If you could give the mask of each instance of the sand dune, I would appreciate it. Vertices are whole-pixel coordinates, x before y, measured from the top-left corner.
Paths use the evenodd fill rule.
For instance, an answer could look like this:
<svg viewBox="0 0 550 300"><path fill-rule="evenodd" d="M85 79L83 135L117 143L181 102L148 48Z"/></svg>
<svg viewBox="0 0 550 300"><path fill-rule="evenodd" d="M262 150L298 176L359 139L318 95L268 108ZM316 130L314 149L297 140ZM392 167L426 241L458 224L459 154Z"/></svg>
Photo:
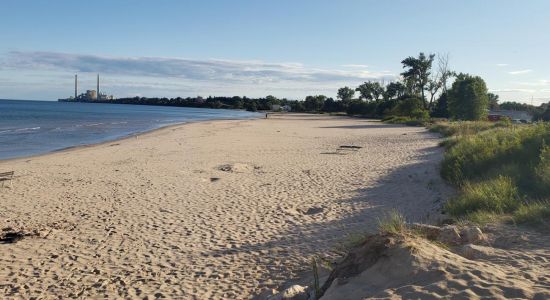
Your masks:
<svg viewBox="0 0 550 300"><path fill-rule="evenodd" d="M334 271L325 285L326 290L321 300L344 299L475 299L483 298L492 299L550 299L550 254L547 250L550 246L550 240L546 235L521 230L508 226L488 229L484 239L475 242L443 247L439 244L411 235L373 235L361 245L353 249Z"/></svg>
<svg viewBox="0 0 550 300"><path fill-rule="evenodd" d="M171 127L124 140L36 157L0 162L0 170L16 170L13 187L0 190L0 225L4 229L28 234L16 243L0 244L0 298L137 297L196 299L248 298L266 286L275 287L307 268L310 255L321 254L331 257L339 254L335 248L348 234L374 228L381 212L396 207L412 221L424 221L434 217L441 202L450 192L438 176L437 166L442 154L437 138L422 128L393 126L365 120L323 116L289 115L257 120L205 122Z"/></svg>

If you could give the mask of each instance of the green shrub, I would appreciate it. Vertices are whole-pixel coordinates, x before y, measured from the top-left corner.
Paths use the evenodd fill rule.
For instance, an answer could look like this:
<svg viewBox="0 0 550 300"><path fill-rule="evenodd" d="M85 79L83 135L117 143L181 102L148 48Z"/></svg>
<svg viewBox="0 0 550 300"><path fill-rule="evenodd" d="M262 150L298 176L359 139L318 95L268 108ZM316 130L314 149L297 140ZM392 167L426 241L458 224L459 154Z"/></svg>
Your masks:
<svg viewBox="0 0 550 300"><path fill-rule="evenodd" d="M423 120L427 120L430 118L429 113L430 112L424 109L416 109L411 112L410 116L415 119Z"/></svg>
<svg viewBox="0 0 550 300"><path fill-rule="evenodd" d="M539 202L531 203L526 205L522 205L514 212L513 217L515 222L521 224L542 225L547 224L550 220L550 204L549 200L544 202Z"/></svg>
<svg viewBox="0 0 550 300"><path fill-rule="evenodd" d="M499 123L484 121L458 121L456 122L438 122L430 127L430 131L435 132L441 133L444 137L455 136L461 136L474 135L481 132L498 127L506 127Z"/></svg>
<svg viewBox="0 0 550 300"><path fill-rule="evenodd" d="M421 119L417 119L409 117L399 116L390 116L392 117L387 117L382 120L384 122L390 124L402 124L410 126L425 126L429 121L430 120Z"/></svg>
<svg viewBox="0 0 550 300"><path fill-rule="evenodd" d="M509 177L500 176L498 178L476 184L466 183L463 188L462 194L447 203L446 209L452 216L461 216L480 211L499 213L508 213L512 212L519 207L521 203L518 190L513 181Z"/></svg>
<svg viewBox="0 0 550 300"><path fill-rule="evenodd" d="M543 142L540 153L539 157L539 161L535 169L536 182L537 184L536 188L538 192L546 196L550 195L550 147Z"/></svg>
<svg viewBox="0 0 550 300"><path fill-rule="evenodd" d="M425 111L424 106L423 100L418 98L405 98L398 102L395 106L391 111L392 115L400 116L404 116L414 118L418 118L418 115L422 114L424 117L423 111ZM429 118L429 114L426 110L426 118Z"/></svg>
<svg viewBox="0 0 550 300"><path fill-rule="evenodd" d="M499 167L505 164L512 163L518 163L529 167L535 164L539 158L540 148L546 136L550 137L550 124L540 124L521 127L498 128L483 131L477 134L460 137L458 142L452 147L447 150L442 166L441 171L443 177L452 183L460 185L465 180L469 180L482 177L492 168Z"/></svg>
<svg viewBox="0 0 550 300"><path fill-rule="evenodd" d="M539 224L548 218L550 209L547 202L528 204L522 203L542 199L550 199L550 148L545 141L550 140L550 123L540 123L529 125L512 125L508 120L494 123L486 122L439 122L431 126L431 130L449 137L440 143L447 148L441 168L441 175L450 182L462 188L461 194L446 204L446 210L454 217L477 223L491 222L503 214L519 223Z"/></svg>

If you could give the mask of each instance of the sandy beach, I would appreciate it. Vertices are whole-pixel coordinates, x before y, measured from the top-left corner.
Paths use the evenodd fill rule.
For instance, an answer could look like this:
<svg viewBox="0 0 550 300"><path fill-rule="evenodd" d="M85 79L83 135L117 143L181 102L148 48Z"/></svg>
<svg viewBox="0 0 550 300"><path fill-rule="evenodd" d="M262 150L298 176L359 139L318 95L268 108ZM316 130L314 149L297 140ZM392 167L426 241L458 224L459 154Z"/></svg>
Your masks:
<svg viewBox="0 0 550 300"><path fill-rule="evenodd" d="M348 235L376 228L378 218L386 211L396 208L411 221L428 221L438 216L436 210L451 192L439 176L437 168L444 150L436 146L440 139L423 128L387 125L374 121L332 116L291 114L272 116L268 119L200 122L166 128L127 139L40 156L0 162L0 171L15 171L13 186L0 189L0 226L24 231L31 234L16 243L0 244L0 298L100 298L105 297L203 299L247 299L265 287L274 287L308 269L311 254L337 255L337 248Z"/></svg>

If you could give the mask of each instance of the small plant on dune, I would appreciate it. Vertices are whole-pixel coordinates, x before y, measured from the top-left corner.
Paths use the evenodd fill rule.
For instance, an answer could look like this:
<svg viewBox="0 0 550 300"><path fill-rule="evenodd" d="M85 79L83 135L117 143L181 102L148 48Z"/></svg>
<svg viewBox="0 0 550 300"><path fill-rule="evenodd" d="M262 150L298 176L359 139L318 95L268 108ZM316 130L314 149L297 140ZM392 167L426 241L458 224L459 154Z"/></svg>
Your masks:
<svg viewBox="0 0 550 300"><path fill-rule="evenodd" d="M378 220L378 225L379 231L383 233L398 234L404 233L407 229L406 218L396 210L392 210L392 211L386 214L383 218Z"/></svg>
<svg viewBox="0 0 550 300"><path fill-rule="evenodd" d="M321 295L320 284L317 259L314 255L311 260L312 269L314 277L314 284L313 288L315 296L315 299L319 299Z"/></svg>

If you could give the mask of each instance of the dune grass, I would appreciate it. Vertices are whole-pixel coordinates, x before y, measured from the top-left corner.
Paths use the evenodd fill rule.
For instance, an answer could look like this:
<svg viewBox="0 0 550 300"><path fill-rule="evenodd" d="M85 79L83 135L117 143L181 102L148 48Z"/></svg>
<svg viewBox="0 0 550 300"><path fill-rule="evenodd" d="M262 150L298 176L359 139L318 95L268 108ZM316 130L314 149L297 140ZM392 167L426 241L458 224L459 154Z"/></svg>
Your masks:
<svg viewBox="0 0 550 300"><path fill-rule="evenodd" d="M510 178L501 176L497 178L474 184L467 182L463 188L461 195L449 202L447 206L447 211L452 215L463 215L473 213L477 211L484 211L496 213L509 213L515 211L521 204L518 190Z"/></svg>
<svg viewBox="0 0 550 300"><path fill-rule="evenodd" d="M404 233L407 229L407 225L405 217L400 213L396 210L393 210L388 213L381 219L378 219L378 227L379 231L383 233L398 234Z"/></svg>
<svg viewBox="0 0 550 300"><path fill-rule="evenodd" d="M513 214L513 218L516 223L520 223L540 226L544 226L548 229L550 229L550 201L544 201L542 202L534 202L527 205L523 205L518 208Z"/></svg>
<svg viewBox="0 0 550 300"><path fill-rule="evenodd" d="M503 128L512 127L512 123L508 120L503 120L498 122L478 121L455 121L457 122L442 121L436 122L429 127L429 131L441 133L444 137L457 136L462 136L473 135L485 131L496 128Z"/></svg>
<svg viewBox="0 0 550 300"><path fill-rule="evenodd" d="M402 124L410 126L425 126L429 123L429 119L423 119L415 118L404 116L390 116L382 119L383 123L394 124Z"/></svg>
<svg viewBox="0 0 550 300"><path fill-rule="evenodd" d="M513 125L505 123L475 122L451 122L449 123L439 123L431 127L432 131L439 132L450 137L442 143L447 148L441 168L441 174L447 181L461 189L461 194L447 203L446 210L451 216L458 218L468 218L476 222L484 222L498 215L511 215L516 223L540 224L550 220L550 202L544 199L550 199L550 148L547 144L550 140L550 123L542 123L527 125Z"/></svg>

